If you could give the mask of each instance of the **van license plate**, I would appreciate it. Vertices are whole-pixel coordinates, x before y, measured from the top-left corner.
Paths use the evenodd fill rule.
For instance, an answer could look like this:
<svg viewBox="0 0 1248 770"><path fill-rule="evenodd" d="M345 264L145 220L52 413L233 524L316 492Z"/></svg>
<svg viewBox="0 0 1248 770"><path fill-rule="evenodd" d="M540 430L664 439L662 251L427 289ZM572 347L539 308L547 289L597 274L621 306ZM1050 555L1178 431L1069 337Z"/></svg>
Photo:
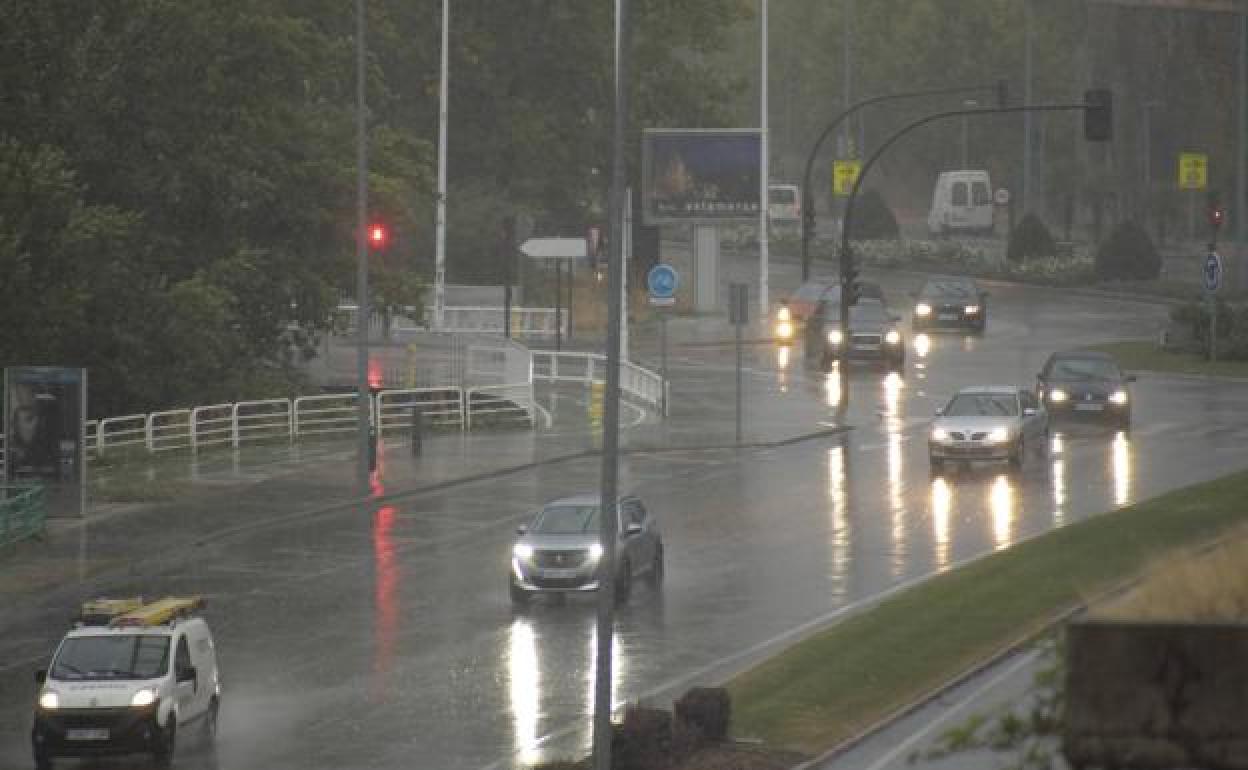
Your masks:
<svg viewBox="0 0 1248 770"><path fill-rule="evenodd" d="M1074 406L1077 411L1103 411L1105 405L1098 403L1079 403Z"/></svg>
<svg viewBox="0 0 1248 770"><path fill-rule="evenodd" d="M958 316L952 313L943 313L938 315L938 320L943 321L952 321L957 320Z"/></svg>
<svg viewBox="0 0 1248 770"><path fill-rule="evenodd" d="M83 729L68 729L66 735L67 739L73 741L105 741L109 739L110 733L108 729Z"/></svg>

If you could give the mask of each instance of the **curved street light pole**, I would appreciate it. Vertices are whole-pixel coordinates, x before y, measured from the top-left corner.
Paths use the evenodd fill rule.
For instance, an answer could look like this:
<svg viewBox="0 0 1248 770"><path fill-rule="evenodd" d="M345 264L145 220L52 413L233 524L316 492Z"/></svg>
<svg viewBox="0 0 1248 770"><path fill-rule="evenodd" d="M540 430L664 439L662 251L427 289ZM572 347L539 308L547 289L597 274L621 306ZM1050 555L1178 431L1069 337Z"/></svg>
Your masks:
<svg viewBox="0 0 1248 770"><path fill-rule="evenodd" d="M864 99L855 103L840 113L827 125L814 144L806 160L802 180L802 210L801 261L803 282L809 280L810 266L809 242L813 234L815 220L811 184L813 164L823 144L844 121L859 110L877 103L932 96L997 91L1000 101L1004 97L1004 80L990 85L966 86L916 91L881 95Z"/></svg>

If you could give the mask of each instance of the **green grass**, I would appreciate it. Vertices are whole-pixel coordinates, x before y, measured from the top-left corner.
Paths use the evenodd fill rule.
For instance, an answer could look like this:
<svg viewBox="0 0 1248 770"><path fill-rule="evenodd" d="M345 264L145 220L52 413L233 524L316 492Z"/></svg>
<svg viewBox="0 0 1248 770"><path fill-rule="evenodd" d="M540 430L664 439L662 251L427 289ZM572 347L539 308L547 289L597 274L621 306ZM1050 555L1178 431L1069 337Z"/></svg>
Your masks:
<svg viewBox="0 0 1248 770"><path fill-rule="evenodd" d="M1248 519L1248 471L1197 485L1050 532L924 582L799 643L730 681L735 735L763 739L768 745L812 753L833 747L1004 648L1036 634L1060 614L1132 576L1169 552L1211 539Z"/></svg>
<svg viewBox="0 0 1248 770"><path fill-rule="evenodd" d="M1209 361L1197 354L1172 352L1161 349L1152 341L1123 341L1092 345L1088 349L1106 352L1115 356L1127 371L1146 371L1248 378L1248 361Z"/></svg>

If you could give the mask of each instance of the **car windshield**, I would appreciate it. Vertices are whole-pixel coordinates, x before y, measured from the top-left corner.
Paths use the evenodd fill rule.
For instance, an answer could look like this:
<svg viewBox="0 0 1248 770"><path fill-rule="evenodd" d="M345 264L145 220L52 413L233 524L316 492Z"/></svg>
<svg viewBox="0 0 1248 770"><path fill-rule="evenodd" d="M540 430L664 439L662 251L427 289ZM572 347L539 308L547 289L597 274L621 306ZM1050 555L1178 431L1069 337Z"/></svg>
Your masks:
<svg viewBox="0 0 1248 770"><path fill-rule="evenodd" d="M1105 379L1118 379L1122 376L1119 368L1113 361L1106 359L1085 357L1057 358L1052 365L1051 376L1058 379L1082 380Z"/></svg>
<svg viewBox="0 0 1248 770"><path fill-rule="evenodd" d="M770 201L774 204L783 204L790 205L794 203L796 199L796 195L794 190L788 188L770 189Z"/></svg>
<svg viewBox="0 0 1248 770"><path fill-rule="evenodd" d="M851 308L851 321L873 322L889 322L889 316L883 306L877 303L861 303Z"/></svg>
<svg viewBox="0 0 1248 770"><path fill-rule="evenodd" d="M531 532L538 534L581 534L595 532L599 529L599 507L595 505L561 505L545 507L532 525Z"/></svg>
<svg viewBox="0 0 1248 770"><path fill-rule="evenodd" d="M165 635L110 635L69 638L63 643L49 674L52 679L67 680L150 679L161 676L166 672L169 653L170 638Z"/></svg>
<svg viewBox="0 0 1248 770"><path fill-rule="evenodd" d="M921 292L921 296L932 297L946 297L969 298L975 293L970 283L956 281L934 281L927 284Z"/></svg>
<svg viewBox="0 0 1248 770"><path fill-rule="evenodd" d="M964 393L957 395L952 399L943 412L943 416L956 417L988 417L1015 416L1019 414L1018 400L1015 395L1006 393Z"/></svg>

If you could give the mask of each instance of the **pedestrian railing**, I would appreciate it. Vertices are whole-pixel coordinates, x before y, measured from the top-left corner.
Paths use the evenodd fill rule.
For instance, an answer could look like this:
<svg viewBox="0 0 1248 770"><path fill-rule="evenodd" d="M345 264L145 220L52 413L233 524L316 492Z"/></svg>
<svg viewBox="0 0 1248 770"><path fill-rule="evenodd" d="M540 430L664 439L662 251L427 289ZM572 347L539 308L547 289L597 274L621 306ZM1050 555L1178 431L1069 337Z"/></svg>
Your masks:
<svg viewBox="0 0 1248 770"><path fill-rule="evenodd" d="M533 380L538 381L556 382L599 383L606 381L606 357L597 353L541 351L534 350L533 354ZM667 384L660 375L631 362L623 361L620 367L620 387L623 394L653 408L661 409L666 402Z"/></svg>
<svg viewBox="0 0 1248 770"><path fill-rule="evenodd" d="M513 425L517 424L534 425L534 402L531 383L520 385L495 385L470 388L463 391L467 417L467 429L471 430L474 424L480 425L484 423Z"/></svg>
<svg viewBox="0 0 1248 770"><path fill-rule="evenodd" d="M0 486L0 548L43 532L46 518L46 493L42 485L23 485L19 486Z"/></svg>
<svg viewBox="0 0 1248 770"><path fill-rule="evenodd" d="M414 410L419 410L427 426L454 426L463 430L466 426L463 390L457 387L433 387L414 389L390 390L379 392L376 401L376 418L380 436L387 432L411 430L413 426Z"/></svg>

